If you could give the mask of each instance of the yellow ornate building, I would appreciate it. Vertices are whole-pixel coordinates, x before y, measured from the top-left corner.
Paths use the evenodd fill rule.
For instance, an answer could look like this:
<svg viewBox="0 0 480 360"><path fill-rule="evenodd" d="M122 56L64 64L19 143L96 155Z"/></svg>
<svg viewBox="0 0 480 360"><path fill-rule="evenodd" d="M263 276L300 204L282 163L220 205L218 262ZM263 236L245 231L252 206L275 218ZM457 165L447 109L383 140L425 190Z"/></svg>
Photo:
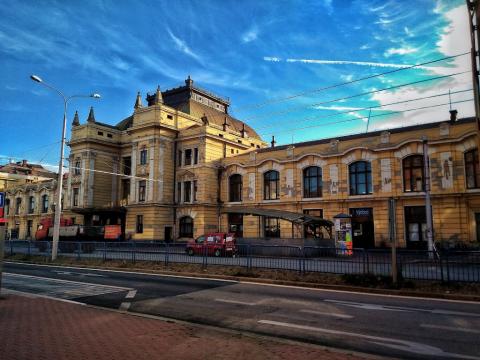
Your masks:
<svg viewBox="0 0 480 360"><path fill-rule="evenodd" d="M388 246L388 203L391 198L396 200L396 240L400 247L424 248L426 223L423 141L427 139L430 171L434 235L434 241L452 245L478 242L480 230L480 173L477 144L477 126L474 119L456 119L456 111L451 111L451 120L415 126L274 147L269 147L248 125L229 115L229 101L198 87L188 77L184 86L147 95L145 105L139 92L135 102L133 114L114 126L96 121L92 108L84 125L75 114L70 141L69 174L65 191L64 216L89 225L121 224L126 238L137 240L167 240L192 238L207 232L232 231L243 237L298 238L318 235L318 229L308 226L300 227L274 216L274 211L260 216L257 210L279 210L331 219L339 213L351 214L354 247L373 247ZM251 216L253 208L258 216Z"/></svg>

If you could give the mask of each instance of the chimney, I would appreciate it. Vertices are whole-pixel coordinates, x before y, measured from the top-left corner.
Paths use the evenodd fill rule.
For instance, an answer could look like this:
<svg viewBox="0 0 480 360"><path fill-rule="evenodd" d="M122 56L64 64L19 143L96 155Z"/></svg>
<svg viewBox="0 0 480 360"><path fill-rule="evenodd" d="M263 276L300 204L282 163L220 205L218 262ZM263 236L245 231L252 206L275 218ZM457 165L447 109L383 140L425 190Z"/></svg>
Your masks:
<svg viewBox="0 0 480 360"><path fill-rule="evenodd" d="M245 123L242 124L241 135L243 139L244 137L245 139L246 135Z"/></svg>
<svg viewBox="0 0 480 360"><path fill-rule="evenodd" d="M26 167L27 165L27 160L23 159L25 160L22 160L21 165L22 167Z"/></svg>
<svg viewBox="0 0 480 360"><path fill-rule="evenodd" d="M274 148L276 143L274 135L272 135L271 147Z"/></svg>
<svg viewBox="0 0 480 360"><path fill-rule="evenodd" d="M448 111L450 112L450 121L454 122L457 121L457 117L458 111L456 110L452 110Z"/></svg>

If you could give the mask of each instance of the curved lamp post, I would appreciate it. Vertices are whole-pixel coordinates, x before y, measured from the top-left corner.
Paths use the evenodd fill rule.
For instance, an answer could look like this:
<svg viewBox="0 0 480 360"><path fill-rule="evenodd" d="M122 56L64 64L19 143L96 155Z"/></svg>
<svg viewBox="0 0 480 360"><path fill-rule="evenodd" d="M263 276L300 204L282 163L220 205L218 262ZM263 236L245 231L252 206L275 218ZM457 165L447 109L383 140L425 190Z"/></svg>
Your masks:
<svg viewBox="0 0 480 360"><path fill-rule="evenodd" d="M98 93L93 93L90 95L79 95L65 96L60 90L45 82L37 75L32 75L29 77L33 80L54 91L61 96L64 102L64 109L63 124L61 144L60 157L58 169L58 176L56 200L54 224L52 247L52 260L57 259L59 237L60 223L62 207L63 170L64 150L65 143L66 123L67 120L66 115L68 102L74 98L95 98L97 99L101 97Z"/></svg>

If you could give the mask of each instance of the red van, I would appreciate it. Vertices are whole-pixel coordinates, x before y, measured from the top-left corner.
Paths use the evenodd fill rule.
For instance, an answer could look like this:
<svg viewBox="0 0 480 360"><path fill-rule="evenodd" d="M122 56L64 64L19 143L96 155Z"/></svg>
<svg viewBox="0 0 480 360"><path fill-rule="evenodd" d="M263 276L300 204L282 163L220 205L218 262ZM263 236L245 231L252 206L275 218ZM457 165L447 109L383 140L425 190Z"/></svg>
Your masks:
<svg viewBox="0 0 480 360"><path fill-rule="evenodd" d="M202 255L206 254L210 256L220 257L221 256L235 256L237 252L235 234L231 233L211 233L200 236L196 239L188 242L186 248L186 253L191 256L197 254Z"/></svg>

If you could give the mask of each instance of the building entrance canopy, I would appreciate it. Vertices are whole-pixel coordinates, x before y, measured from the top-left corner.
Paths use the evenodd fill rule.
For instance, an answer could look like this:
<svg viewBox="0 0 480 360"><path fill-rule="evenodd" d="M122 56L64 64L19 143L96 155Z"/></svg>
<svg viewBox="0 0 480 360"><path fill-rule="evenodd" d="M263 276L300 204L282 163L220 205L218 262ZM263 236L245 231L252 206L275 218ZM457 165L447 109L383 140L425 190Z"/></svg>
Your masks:
<svg viewBox="0 0 480 360"><path fill-rule="evenodd" d="M329 228L333 227L333 222L322 218L306 214L274 209L246 208L228 208L221 211L224 213L241 214L246 215L263 216L279 218L285 220L292 222L292 224L301 225L311 224L315 224Z"/></svg>

